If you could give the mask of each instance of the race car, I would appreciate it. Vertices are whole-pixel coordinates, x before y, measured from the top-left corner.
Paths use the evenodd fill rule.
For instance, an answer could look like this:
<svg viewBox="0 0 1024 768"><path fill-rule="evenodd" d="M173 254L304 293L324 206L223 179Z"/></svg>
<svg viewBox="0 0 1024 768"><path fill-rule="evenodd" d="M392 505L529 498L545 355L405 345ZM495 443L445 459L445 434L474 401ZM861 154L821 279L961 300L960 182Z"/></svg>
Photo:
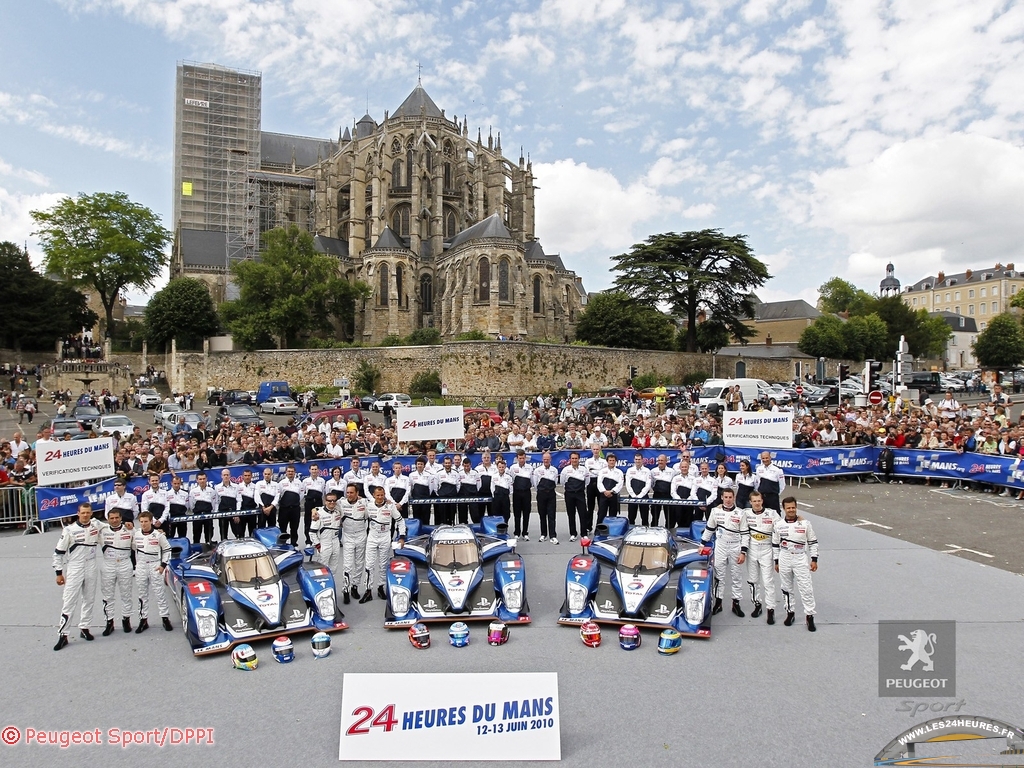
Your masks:
<svg viewBox="0 0 1024 768"><path fill-rule="evenodd" d="M169 540L172 555L164 578L180 611L183 630L196 656L225 651L235 645L265 636L274 637L293 633L342 630L348 628L337 606L334 577L328 567L315 561L306 561L303 552L279 541L281 534L277 527L256 530L256 537L223 541L213 549L189 543L187 537Z"/></svg>
<svg viewBox="0 0 1024 768"><path fill-rule="evenodd" d="M571 558L567 566L565 599L558 620L560 624L579 625L586 621L677 629L681 634L701 638L710 638L713 572L709 557L711 549L700 543L700 533L704 525L703 521L694 523L692 528L674 532L660 527L629 527L624 517L609 517L596 528L593 540L585 540L582 553Z"/></svg>
<svg viewBox="0 0 1024 768"><path fill-rule="evenodd" d="M479 525L457 525L423 526L416 520L408 520L405 546L396 550L387 567L386 586L387 596L384 627L406 627L418 622L497 619L509 623L530 623L529 608L525 591L525 568L522 558L515 551L517 540L508 536L506 523L502 517L485 517Z"/></svg>

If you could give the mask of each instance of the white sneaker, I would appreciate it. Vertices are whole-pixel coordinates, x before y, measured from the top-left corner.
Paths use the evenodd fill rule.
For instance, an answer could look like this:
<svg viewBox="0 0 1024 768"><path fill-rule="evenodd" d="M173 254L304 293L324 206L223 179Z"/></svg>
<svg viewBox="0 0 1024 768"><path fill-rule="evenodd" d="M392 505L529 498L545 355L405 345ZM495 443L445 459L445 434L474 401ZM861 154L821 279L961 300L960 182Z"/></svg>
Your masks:
<svg viewBox="0 0 1024 768"><path fill-rule="evenodd" d="M541 535L539 539L539 542L545 542L547 539L547 537L543 535Z"/></svg>
<svg viewBox="0 0 1024 768"><path fill-rule="evenodd" d="M523 534L521 538L526 541L528 541L531 539L530 538L527 532L526 534Z"/></svg>
<svg viewBox="0 0 1024 768"><path fill-rule="evenodd" d="M551 543L555 545L558 545L559 543L557 539L558 538L552 537L551 539Z"/></svg>
<svg viewBox="0 0 1024 768"><path fill-rule="evenodd" d="M575 535L571 535L570 538L570 542L574 542L577 540L577 536Z"/></svg>

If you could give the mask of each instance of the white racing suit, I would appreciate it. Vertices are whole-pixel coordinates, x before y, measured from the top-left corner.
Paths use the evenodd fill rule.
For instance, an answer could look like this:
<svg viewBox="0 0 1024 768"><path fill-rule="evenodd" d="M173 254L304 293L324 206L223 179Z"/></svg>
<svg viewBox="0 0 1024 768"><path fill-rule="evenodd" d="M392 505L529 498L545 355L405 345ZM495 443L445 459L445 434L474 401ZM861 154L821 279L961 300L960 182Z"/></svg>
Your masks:
<svg viewBox="0 0 1024 768"><path fill-rule="evenodd" d="M95 601L97 574L96 555L101 536L101 522L92 519L89 524L83 527L76 521L64 528L54 552L53 567L58 575L64 575L63 600L59 630L60 635L66 634L76 604L81 598L81 609L79 627L85 629L89 628Z"/></svg>
<svg viewBox="0 0 1024 768"><path fill-rule="evenodd" d="M342 546L343 556L344 588L347 591L357 586L364 572L367 535L367 503L365 499L359 499L353 504L342 498L335 504L341 515Z"/></svg>
<svg viewBox="0 0 1024 768"><path fill-rule="evenodd" d="M138 592L140 608L140 619L148 619L148 608L151 588L155 589L157 606L161 618L170 616L163 581L163 575L160 568L167 565L170 555L170 548L164 532L155 529L146 534L138 526L134 531L133 547L136 553L136 563L135 576L138 583Z"/></svg>
<svg viewBox="0 0 1024 768"><path fill-rule="evenodd" d="M809 521L798 517L795 521L791 522L781 519L775 523L772 539L773 554L781 576L781 588L785 603L787 613L795 613L792 598L793 582L795 577L805 615L812 617L815 613L815 604L809 565L811 561L817 562L818 550L818 542Z"/></svg>
<svg viewBox="0 0 1024 768"><path fill-rule="evenodd" d="M316 513L317 519L311 520L310 529L311 539L318 548L318 553L315 559L327 566L336 578L341 574L342 560L342 546L339 536L341 525L341 514L339 508L340 502L336 502L333 511L324 506L317 507L311 512Z"/></svg>
<svg viewBox="0 0 1024 768"><path fill-rule="evenodd" d="M750 590L751 600L755 607L763 602L764 607L769 610L775 610L776 603L772 540L774 525L779 519L777 512L771 509L763 509L760 513L746 508L746 521L749 532L749 545L747 553L747 580ZM758 585L762 590L762 600L758 596Z"/></svg>
<svg viewBox="0 0 1024 768"><path fill-rule="evenodd" d="M387 498L379 508L373 500L368 501L366 506L369 523L369 532L367 536L365 561L367 579L366 588L372 591L375 586L383 586L385 582L385 570L391 556L392 525L397 523L399 539L405 539L406 524L396 504Z"/></svg>
<svg viewBox="0 0 1024 768"><path fill-rule="evenodd" d="M129 618L132 613L133 579L134 571L131 559L133 532L122 525L115 529L108 525L104 524L101 531L101 556L100 565L101 589L104 617L108 621L115 618L114 603L115 588L119 591L121 604L121 619Z"/></svg>
<svg viewBox="0 0 1024 768"><path fill-rule="evenodd" d="M709 517L702 539L704 543L709 543L713 535L717 534L714 547L714 590L716 599L722 599L722 581L728 564L731 578L731 595L733 600L740 600L742 596L742 578L737 560L741 553L746 553L749 541L749 535L744 510L736 507L727 510L722 506L716 506L709 511Z"/></svg>

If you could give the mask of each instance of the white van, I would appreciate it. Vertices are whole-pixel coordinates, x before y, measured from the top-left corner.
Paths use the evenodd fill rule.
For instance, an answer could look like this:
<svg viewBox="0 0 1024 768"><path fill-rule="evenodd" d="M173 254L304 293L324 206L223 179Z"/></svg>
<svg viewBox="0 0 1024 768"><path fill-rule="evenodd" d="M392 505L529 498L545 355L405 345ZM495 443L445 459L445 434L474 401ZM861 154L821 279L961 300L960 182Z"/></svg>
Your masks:
<svg viewBox="0 0 1024 768"><path fill-rule="evenodd" d="M726 404L725 395L732 386L739 385L746 407L759 399L759 389L769 387L768 383L760 379L746 378L737 379L708 379L704 383L699 396L699 402L701 410L705 410L712 405L718 405L717 410L722 411L726 410Z"/></svg>

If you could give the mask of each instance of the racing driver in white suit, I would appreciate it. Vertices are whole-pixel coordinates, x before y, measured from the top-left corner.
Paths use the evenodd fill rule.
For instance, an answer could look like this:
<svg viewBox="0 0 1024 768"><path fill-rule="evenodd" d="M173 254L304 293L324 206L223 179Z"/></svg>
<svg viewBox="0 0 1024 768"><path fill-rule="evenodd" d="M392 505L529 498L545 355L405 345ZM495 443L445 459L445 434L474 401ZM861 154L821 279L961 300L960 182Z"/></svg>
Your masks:
<svg viewBox="0 0 1024 768"><path fill-rule="evenodd" d="M102 636L108 636L114 632L115 587L119 592L121 605L121 619L123 631L127 633L132 631L130 618L133 608L134 567L132 561L132 544L134 533L121 522L121 509L115 507L107 513L107 522L101 525L100 547L101 551L100 565L101 591L104 615L106 623Z"/></svg>
<svg viewBox="0 0 1024 768"><path fill-rule="evenodd" d="M714 615L722 611L722 582L728 564L731 580L732 612L739 617L745 616L740 605L742 594L740 567L745 561L749 542L749 534L744 510L734 506L735 492L732 488L722 488L722 504L710 510L707 525L702 535L703 543L709 543L713 535L717 534L714 549L715 592Z"/></svg>
<svg viewBox="0 0 1024 768"><path fill-rule="evenodd" d="M331 570L332 575L341 573L342 557L342 549L339 535L341 524L341 512L338 506L339 490L333 489L326 493L324 505L314 508L311 512L311 522L310 529L311 537L318 551L317 559Z"/></svg>
<svg viewBox="0 0 1024 768"><path fill-rule="evenodd" d="M745 510L746 520L750 538L747 556L747 580L753 605L752 618L758 618L761 614L763 606L767 611L767 623L772 626L775 622L776 590L773 562L772 540L775 523L780 519L777 510L765 508L763 496L756 490L751 490L748 497L750 507ZM763 602L758 597L758 586L762 589Z"/></svg>
<svg viewBox="0 0 1024 768"><path fill-rule="evenodd" d="M359 590L357 583L365 571L365 558L367 534L367 519L366 500L360 497L356 483L350 481L346 486L344 498L337 503L341 518L344 582L343 599L346 604L351 598L359 598Z"/></svg>
<svg viewBox="0 0 1024 768"><path fill-rule="evenodd" d="M360 602L364 603L373 600L372 591L376 582L378 598L386 599L384 588L385 569L391 555L392 526L397 523L398 529L399 546L404 546L406 527L405 521L393 500L387 497L383 486L374 486L373 491L373 499L366 502L369 532L367 538L365 559L367 578L367 588Z"/></svg>
<svg viewBox="0 0 1024 768"><path fill-rule="evenodd" d="M781 589L786 603L787 617L783 624L790 626L794 621L792 593L794 577L798 588L806 619L807 629L813 632L817 630L814 622L815 604L810 573L817 571L818 543L809 521L798 516L796 499L791 496L782 500L784 518L776 522L773 533L772 542L776 570L781 576Z"/></svg>
<svg viewBox="0 0 1024 768"><path fill-rule="evenodd" d="M94 639L89 629L94 606L97 581L97 568L96 557L102 529L100 522L92 519L92 507L87 501L78 505L78 520L63 528L53 556L53 567L56 573L56 584L64 587L58 641L53 650L58 651L68 645L67 631L76 604L81 600L80 618L79 625L81 637L89 641Z"/></svg>

